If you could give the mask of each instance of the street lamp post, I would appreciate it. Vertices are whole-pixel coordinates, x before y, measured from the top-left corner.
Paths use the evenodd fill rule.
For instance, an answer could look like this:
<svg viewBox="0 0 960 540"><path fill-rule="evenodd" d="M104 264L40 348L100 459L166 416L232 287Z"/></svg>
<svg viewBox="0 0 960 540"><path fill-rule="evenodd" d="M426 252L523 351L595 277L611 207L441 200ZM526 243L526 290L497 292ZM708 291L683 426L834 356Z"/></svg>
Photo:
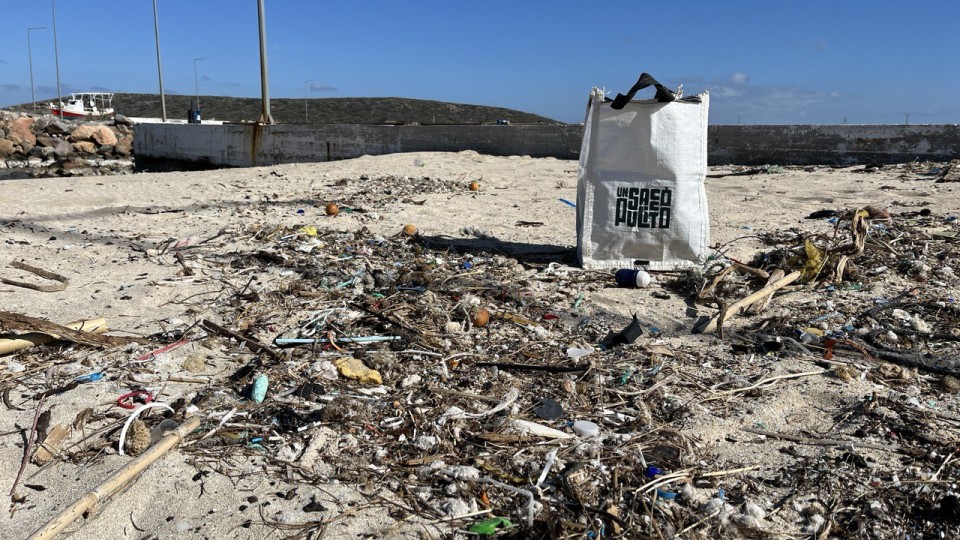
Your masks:
<svg viewBox="0 0 960 540"><path fill-rule="evenodd" d="M308 121L308 108L307 93L308 83L313 82L313 80L304 81L304 107L305 123L309 122Z"/></svg>
<svg viewBox="0 0 960 540"><path fill-rule="evenodd" d="M35 30L45 29L48 27L27 27L28 43L28 55L29 67L31 90L31 99L33 107L34 113L35 115L37 110L34 89L34 82L32 66L32 53L30 35L30 31Z"/></svg>
<svg viewBox="0 0 960 540"><path fill-rule="evenodd" d="M196 98L197 110L200 110L199 90L197 74L197 62L205 59L205 57L200 57L193 60L194 64L195 80L195 90Z"/></svg>
<svg viewBox="0 0 960 540"><path fill-rule="evenodd" d="M61 121L63 118L63 105L62 100L59 67L59 62L57 38L55 8L55 0L51 0L52 8L53 32L54 37L55 53L56 76L57 82L58 108L57 108Z"/></svg>
<svg viewBox="0 0 960 540"><path fill-rule="evenodd" d="M264 0L258 0L258 16L261 74L262 108L261 116L258 123L271 124L275 123L271 113L269 93L268 69L265 25Z"/></svg>
<svg viewBox="0 0 960 540"><path fill-rule="evenodd" d="M156 0L153 0L153 5L155 28L156 51L157 57L159 88L161 100L162 119L163 123L167 121L167 117L165 103L161 65L161 59L159 39L158 19L157 14L157 7Z"/></svg>

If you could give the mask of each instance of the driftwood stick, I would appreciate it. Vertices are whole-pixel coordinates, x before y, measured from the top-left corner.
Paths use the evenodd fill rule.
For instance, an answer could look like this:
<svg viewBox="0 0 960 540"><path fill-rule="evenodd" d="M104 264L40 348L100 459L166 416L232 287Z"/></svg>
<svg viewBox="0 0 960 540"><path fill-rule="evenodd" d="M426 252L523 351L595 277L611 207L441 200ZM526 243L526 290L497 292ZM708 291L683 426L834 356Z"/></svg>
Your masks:
<svg viewBox="0 0 960 540"><path fill-rule="evenodd" d="M15 480L10 490L9 495L13 497L24 471L26 464L29 460L36 432L37 425L41 410L43 406L45 398L41 398L41 399L37 406L30 431L28 434L25 445L23 458Z"/></svg>
<svg viewBox="0 0 960 540"><path fill-rule="evenodd" d="M754 275L762 279L768 279L771 275L763 269L755 268L735 260L731 259L734 263L734 267L738 269Z"/></svg>
<svg viewBox="0 0 960 540"><path fill-rule="evenodd" d="M795 271L788 275L729 306L726 318L728 318L739 313L739 310L745 308L764 297L792 283L801 277L801 271ZM718 316L714 316L707 323L698 333L708 333L718 329Z"/></svg>
<svg viewBox="0 0 960 540"><path fill-rule="evenodd" d="M719 272L713 279L709 285L698 293L698 299L702 300L710 297L719 283L735 270L735 266L728 266Z"/></svg>
<svg viewBox="0 0 960 540"><path fill-rule="evenodd" d="M253 339L241 335L208 320L201 321L200 326L208 330L237 340L244 343L255 353L264 352L276 359L283 359L282 354Z"/></svg>
<svg viewBox="0 0 960 540"><path fill-rule="evenodd" d="M769 294L759 300L748 308L748 312L752 314L757 314L763 311L769 304L773 297L773 292L770 292ZM784 270L777 268L768 276L768 280L765 286L768 286L783 278L785 274Z"/></svg>
<svg viewBox="0 0 960 540"><path fill-rule="evenodd" d="M749 466L732 469L711 472L699 474L696 475L696 478L700 478L717 477L725 476L746 472L760 468L760 465L753 465Z"/></svg>
<svg viewBox="0 0 960 540"><path fill-rule="evenodd" d="M897 452L901 451L900 447L896 445L887 445L855 441L851 441L832 439L818 439L786 434L748 427L744 427L740 430L760 435L812 445L827 446L856 447Z"/></svg>
<svg viewBox="0 0 960 540"><path fill-rule="evenodd" d="M186 261L182 253L178 251L175 253L175 257L178 263L181 265L184 276L194 276L194 270L188 266Z"/></svg>
<svg viewBox="0 0 960 540"><path fill-rule="evenodd" d="M703 403L721 398L725 396L748 391L755 389L763 385L780 380L790 379L822 374L827 370L812 371L767 377L762 379L750 386L717 392L701 401Z"/></svg>
<svg viewBox="0 0 960 540"><path fill-rule="evenodd" d="M120 469L104 482L79 499L30 537L31 540L49 540L54 538L74 521L101 501L109 498L184 439L186 435L199 427L200 423L200 418L195 416L188 419L178 429L170 431L160 440L140 456Z"/></svg>
<svg viewBox="0 0 960 540"><path fill-rule="evenodd" d="M39 285L0 277L0 283L36 290L42 292L56 292L65 290L69 283L69 279L64 276L24 263L17 261L12 261L10 266L29 272L49 280L59 282L58 284L44 285Z"/></svg>

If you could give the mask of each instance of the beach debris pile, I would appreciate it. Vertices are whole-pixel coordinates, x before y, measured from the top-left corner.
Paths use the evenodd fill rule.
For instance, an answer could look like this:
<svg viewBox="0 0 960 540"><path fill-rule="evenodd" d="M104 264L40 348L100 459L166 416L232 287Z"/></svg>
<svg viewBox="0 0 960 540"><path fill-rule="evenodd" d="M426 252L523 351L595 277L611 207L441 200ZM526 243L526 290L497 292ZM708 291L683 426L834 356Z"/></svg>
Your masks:
<svg viewBox="0 0 960 540"><path fill-rule="evenodd" d="M2 400L8 409L37 411L24 456L37 464L86 463L124 452L135 457L188 417L198 418L201 426L178 447L202 475L267 476L287 506L266 506L268 497L252 498L237 518L247 528L320 537L340 520L364 509L388 520L376 535L627 538L702 538L788 534L815 537L922 537L960 528L960 500L954 491L960 436L960 307L957 302L960 265L960 225L954 217L911 208L851 208L811 214L808 225L780 231L756 231L768 248L741 260L732 255L735 245L719 246L704 269L662 276L635 294L684 301L700 309L699 336L659 327L657 321L612 315L590 301L590 295L617 286L613 274L572 268L572 251L521 251L472 230L457 238L424 235L415 228L385 236L363 227L351 232L317 222L291 226L257 221L221 234L209 242L142 252L158 265L180 266L180 279L204 285L204 292L179 298L188 317L161 321L162 333L138 338L110 337L14 314L0 313L0 328L8 340L41 333L61 341L32 343L1 359ZM785 421L761 420L754 411L815 380L851 388L818 431L796 431ZM321 218L375 220L382 200L360 191ZM419 190L462 189L458 182L365 178L369 182L395 185L396 196L414 198ZM355 485L367 498L363 506L332 503L312 487L332 483ZM716 440L696 427L716 420L729 426ZM70 411L71 394L96 399L95 407ZM15 505L37 496L14 485Z"/></svg>

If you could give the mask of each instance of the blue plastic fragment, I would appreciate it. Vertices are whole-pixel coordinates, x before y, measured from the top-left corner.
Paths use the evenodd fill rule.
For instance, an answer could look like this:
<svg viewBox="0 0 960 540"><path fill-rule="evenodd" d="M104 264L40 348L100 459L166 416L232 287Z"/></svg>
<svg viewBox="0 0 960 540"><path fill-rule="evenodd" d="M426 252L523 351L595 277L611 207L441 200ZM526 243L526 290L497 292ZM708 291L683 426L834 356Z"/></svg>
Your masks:
<svg viewBox="0 0 960 540"><path fill-rule="evenodd" d="M253 383L251 391L251 398L254 403L261 403L264 401L268 387L268 377L264 374L262 374L257 376Z"/></svg>
<svg viewBox="0 0 960 540"><path fill-rule="evenodd" d="M472 269L473 265L473 263L469 261L465 261L462 266L464 268L462 269L468 270Z"/></svg>
<svg viewBox="0 0 960 540"><path fill-rule="evenodd" d="M723 488L719 488L718 491L718 497L722 500L726 499L725 498L725 492Z"/></svg>
<svg viewBox="0 0 960 540"><path fill-rule="evenodd" d="M95 382L100 380L104 378L104 374L101 372L96 372L90 374L78 377L78 378L74 380L78 383L84 383Z"/></svg>
<svg viewBox="0 0 960 540"><path fill-rule="evenodd" d="M658 489L656 491L659 498L669 500L675 499L678 495L678 493L666 491Z"/></svg>
<svg viewBox="0 0 960 540"><path fill-rule="evenodd" d="M644 472L645 476L649 478L653 478L658 475L663 474L663 469L653 466L647 466Z"/></svg>
<svg viewBox="0 0 960 540"><path fill-rule="evenodd" d="M559 201L564 203L574 208L576 208L576 204L568 200L561 198L560 197Z"/></svg>

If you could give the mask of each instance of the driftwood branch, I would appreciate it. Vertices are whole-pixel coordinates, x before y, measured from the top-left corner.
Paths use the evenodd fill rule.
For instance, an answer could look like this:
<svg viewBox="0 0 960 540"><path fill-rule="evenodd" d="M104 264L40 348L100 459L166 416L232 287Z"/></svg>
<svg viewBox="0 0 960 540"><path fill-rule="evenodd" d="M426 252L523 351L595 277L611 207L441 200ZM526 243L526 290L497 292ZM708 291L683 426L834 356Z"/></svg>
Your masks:
<svg viewBox="0 0 960 540"><path fill-rule="evenodd" d="M773 297L773 291L772 291L756 302L747 309L748 313L753 314L761 313L769 304ZM786 273L781 269L776 269L767 277L767 282L765 286L769 286L783 278Z"/></svg>
<svg viewBox="0 0 960 540"><path fill-rule="evenodd" d="M781 380L797 378L821 374L825 373L825 370L812 371L774 376L764 378L749 386L717 392L701 401L702 403L722 398L722 397L738 393L745 392L756 389L764 385Z"/></svg>
<svg viewBox="0 0 960 540"><path fill-rule="evenodd" d="M283 355L277 351L266 346L258 341L239 334L210 321L205 319L200 324L200 326L212 332L235 339L246 344L253 352L257 353L262 352L266 353L275 359L282 359Z"/></svg>
<svg viewBox="0 0 960 540"><path fill-rule="evenodd" d="M16 488L19 483L24 471L26 465L30 457L37 429L38 420L45 400L42 397L37 406L30 431L28 433L24 450L23 458L14 482L9 492L9 496L13 497L16 491Z"/></svg>
<svg viewBox="0 0 960 540"><path fill-rule="evenodd" d="M32 535L30 540L49 540L54 538L74 521L86 512L92 509L99 502L107 499L117 492L147 468L182 441L186 435L198 428L201 420L196 416L188 419L178 429L168 432L163 438L137 458L120 469L104 482L82 497Z"/></svg>
<svg viewBox="0 0 960 540"><path fill-rule="evenodd" d="M36 290L42 292L56 292L65 290L69 283L69 279L64 276L35 267L28 264L17 261L12 261L10 266L29 272L49 280L59 282L58 284L40 285L0 277L0 283L25 288Z"/></svg>
<svg viewBox="0 0 960 540"><path fill-rule="evenodd" d="M740 310L745 308L774 292L790 284L799 279L801 275L801 271L795 271L788 275L729 306L726 311L724 318L728 318L738 314ZM708 333L718 329L719 314L710 319L703 327L698 330L698 333Z"/></svg>
<svg viewBox="0 0 960 540"><path fill-rule="evenodd" d="M900 447L896 445L887 445L863 442L832 439L823 439L811 438L774 432L755 428L745 427L740 429L747 432L774 438L792 441L804 444L823 446L856 447L896 452L902 451Z"/></svg>

